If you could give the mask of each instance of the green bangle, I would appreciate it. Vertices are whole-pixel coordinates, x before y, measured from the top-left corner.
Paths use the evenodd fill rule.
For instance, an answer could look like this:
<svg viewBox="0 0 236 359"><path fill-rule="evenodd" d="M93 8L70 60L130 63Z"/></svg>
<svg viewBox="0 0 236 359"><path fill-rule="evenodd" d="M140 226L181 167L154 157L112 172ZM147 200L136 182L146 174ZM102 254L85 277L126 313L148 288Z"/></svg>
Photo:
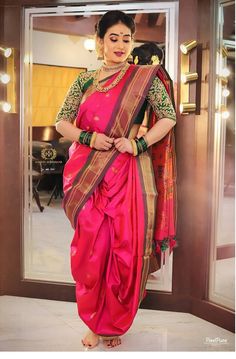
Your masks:
<svg viewBox="0 0 236 359"><path fill-rule="evenodd" d="M81 131L79 138L78 137L78 142L85 145L90 146L90 144L92 136L93 133L92 133L88 131L83 131L85 130Z"/></svg>
<svg viewBox="0 0 236 359"><path fill-rule="evenodd" d="M81 131L80 135L78 139L78 142L82 144L83 144L83 140L85 135L87 131Z"/></svg>
<svg viewBox="0 0 236 359"><path fill-rule="evenodd" d="M137 143L138 153L139 154L143 152L143 150L141 142L138 140L135 142Z"/></svg>
<svg viewBox="0 0 236 359"><path fill-rule="evenodd" d="M147 150L148 146L146 141L145 141L144 137L141 137L139 140L143 148L143 152Z"/></svg>
<svg viewBox="0 0 236 359"><path fill-rule="evenodd" d="M147 150L148 146L144 138L145 137L141 137L141 138L138 139L138 138L135 139L136 145L137 143L138 155L141 153L145 152Z"/></svg>

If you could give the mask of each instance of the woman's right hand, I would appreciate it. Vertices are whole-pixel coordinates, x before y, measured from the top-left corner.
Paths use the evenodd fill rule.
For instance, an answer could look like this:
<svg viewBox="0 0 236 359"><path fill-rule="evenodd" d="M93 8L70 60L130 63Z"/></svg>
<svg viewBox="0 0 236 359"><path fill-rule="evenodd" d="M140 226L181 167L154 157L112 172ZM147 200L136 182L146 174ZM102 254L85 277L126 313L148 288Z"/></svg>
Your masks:
<svg viewBox="0 0 236 359"><path fill-rule="evenodd" d="M101 133L97 133L97 135L94 144L94 148L98 150L105 151L109 150L113 145L114 139L115 138L111 138Z"/></svg>

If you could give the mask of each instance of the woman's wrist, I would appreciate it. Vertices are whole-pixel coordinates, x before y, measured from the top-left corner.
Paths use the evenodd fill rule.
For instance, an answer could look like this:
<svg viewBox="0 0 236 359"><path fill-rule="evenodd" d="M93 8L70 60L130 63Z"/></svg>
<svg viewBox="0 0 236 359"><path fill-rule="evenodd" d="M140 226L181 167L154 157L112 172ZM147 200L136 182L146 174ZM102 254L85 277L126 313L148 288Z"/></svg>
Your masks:
<svg viewBox="0 0 236 359"><path fill-rule="evenodd" d="M133 155L136 156L146 151L148 147L148 145L143 135L142 137L133 139L131 139L131 143L133 150Z"/></svg>
<svg viewBox="0 0 236 359"><path fill-rule="evenodd" d="M86 131L82 130L78 138L77 142L79 142L81 144L89 146L89 147L94 148L94 144L96 139L97 133L95 131L93 132Z"/></svg>

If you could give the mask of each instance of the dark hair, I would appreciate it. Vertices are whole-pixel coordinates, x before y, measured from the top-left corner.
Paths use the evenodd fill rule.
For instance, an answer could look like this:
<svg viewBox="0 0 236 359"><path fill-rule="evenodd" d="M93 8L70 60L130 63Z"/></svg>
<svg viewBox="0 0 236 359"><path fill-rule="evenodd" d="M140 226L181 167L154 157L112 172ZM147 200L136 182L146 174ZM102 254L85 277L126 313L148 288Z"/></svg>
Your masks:
<svg viewBox="0 0 236 359"><path fill-rule="evenodd" d="M134 48L131 54L133 56L134 60L137 55L138 57L138 63L139 65L152 64L152 63L151 59L153 55L155 55L159 58L159 62L162 63L164 62L164 53L162 49L156 44L152 42L150 42Z"/></svg>
<svg viewBox="0 0 236 359"><path fill-rule="evenodd" d="M135 31L135 24L133 18L129 16L123 12L118 10L112 10L107 12L103 15L95 26L95 30L98 37L102 39L103 39L108 29L114 25L115 25L120 22L127 26L131 31L132 36L133 35Z"/></svg>

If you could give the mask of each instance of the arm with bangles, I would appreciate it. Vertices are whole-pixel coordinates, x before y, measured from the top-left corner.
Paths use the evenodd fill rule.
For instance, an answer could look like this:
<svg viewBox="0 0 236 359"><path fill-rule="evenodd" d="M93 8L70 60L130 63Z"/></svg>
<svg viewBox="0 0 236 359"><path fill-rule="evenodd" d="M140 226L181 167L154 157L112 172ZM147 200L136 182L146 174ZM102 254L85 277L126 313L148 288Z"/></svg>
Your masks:
<svg viewBox="0 0 236 359"><path fill-rule="evenodd" d="M147 147L148 147L161 140L171 129L175 124L175 123L172 119L168 118L162 118L143 136L146 143L147 143ZM122 138L118 138L114 140L115 147L122 153L127 152L131 154L134 154L133 147L131 142L132 141L128 139L123 137Z"/></svg>
<svg viewBox="0 0 236 359"><path fill-rule="evenodd" d="M81 89L77 81L72 85L67 96L60 112L57 117L56 127L57 131L65 137L72 141L76 141L88 145L92 144L93 148L104 151L109 150L114 145L118 151L122 153L127 152L131 154L136 155L146 150L150 146L159 141L169 132L176 122L175 111L163 84L158 78L155 78L151 87L148 93L147 99L156 115L159 119L155 125L143 137L144 141L140 140L140 139L135 142L124 137L114 139L100 133L96 133L92 140L92 132L87 137L87 142L83 141L85 133L86 132L73 125L82 96ZM136 145L138 144L138 151Z"/></svg>
<svg viewBox="0 0 236 359"><path fill-rule="evenodd" d="M155 124L141 139L135 140L139 147L138 154L143 152L150 146L163 139L176 123L176 114L173 105L164 85L160 79L156 77L153 82L147 95L147 99L153 110L159 120ZM117 149L121 152L127 152L131 154L137 155L137 150L134 140L130 140L122 137L114 140L115 145ZM143 137L144 141L141 141Z"/></svg>
<svg viewBox="0 0 236 359"><path fill-rule="evenodd" d="M83 143L81 140L82 129L78 128L74 125L74 121L77 115L79 107L83 94L82 88L87 79L91 78L91 73L87 72L79 75L78 77L71 86L67 94L63 104L60 110L57 115L56 122L55 126L57 131L64 137L72 141ZM112 147L114 139L109 137L104 134L97 134L94 142L93 147L98 150L108 150Z"/></svg>
<svg viewBox="0 0 236 359"><path fill-rule="evenodd" d="M56 130L63 136L72 141L81 142L79 141L82 131L83 133L83 130L78 128L68 121L66 120L61 120L56 123ZM94 148L98 150L102 150L104 151L108 150L112 147L114 139L109 137L104 134L100 133L97 133L93 147Z"/></svg>
<svg viewBox="0 0 236 359"><path fill-rule="evenodd" d="M113 141L118 151L122 153L127 152L133 155L133 148L130 140L124 137L115 139L115 140L103 134L97 134L93 147L98 150L108 150L112 147ZM175 124L175 122L168 118L163 118L156 123L145 135L144 138L148 146L148 147L156 142L161 140L170 130ZM56 130L66 138L72 141L78 141L81 134L82 130L74 126L73 124L66 120L62 120L56 123Z"/></svg>

